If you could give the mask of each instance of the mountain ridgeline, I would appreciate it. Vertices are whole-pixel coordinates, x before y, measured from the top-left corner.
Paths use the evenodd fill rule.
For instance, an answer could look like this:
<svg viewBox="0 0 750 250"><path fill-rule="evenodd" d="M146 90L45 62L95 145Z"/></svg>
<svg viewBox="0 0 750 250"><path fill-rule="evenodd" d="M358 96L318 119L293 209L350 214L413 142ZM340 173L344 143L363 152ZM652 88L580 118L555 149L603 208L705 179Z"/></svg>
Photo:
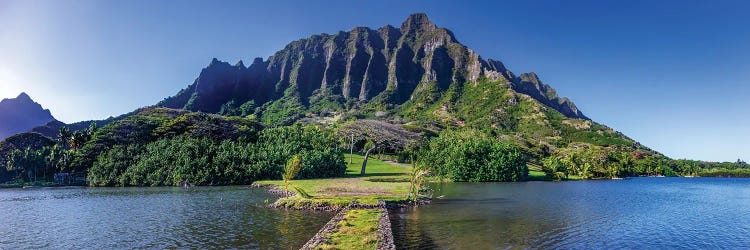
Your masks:
<svg viewBox="0 0 750 250"><path fill-rule="evenodd" d="M206 185L248 184L255 180L279 178L287 161L296 154L303 158L303 178L334 177L346 174L342 148L391 154L401 161L419 160L443 178L458 181L519 181L529 179L530 170L558 180L574 176L582 178L613 178L619 176L695 174L697 170L675 166L662 155L612 129L591 120L581 112L571 100L560 96L533 72L516 75L497 60L485 59L457 41L452 32L435 25L423 14L413 14L399 27L385 26L376 30L360 27L334 34L320 34L292 42L266 60L257 57L248 67L243 61L233 64L213 59L192 84L155 105L104 120L63 124L50 117L29 133L20 134L0 148L0 179L31 181L39 176L48 179L53 171L87 173L89 184L106 186L179 185L189 184ZM45 158L48 166L41 173L36 168ZM48 137L58 140L38 140Z"/></svg>
<svg viewBox="0 0 750 250"><path fill-rule="evenodd" d="M214 59L200 74L195 82L175 95L162 101L159 106L215 113L250 102L247 106L262 107L264 122L289 124L308 112L351 110L368 106L363 104L372 103L371 107L384 107L379 112L396 113L392 109L429 92L443 92L452 86L483 80L509 82L514 91L526 94L570 118L587 119L570 100L558 97L553 89L539 80L534 73L527 73L517 77L500 62L495 60L485 60L472 50L458 42L450 30L438 27L430 21L425 14L413 14L398 29L389 25L375 30L364 27L357 27L348 32L341 31L335 34L322 34L292 42L265 61L257 57L248 68L241 61L234 65Z"/></svg>
<svg viewBox="0 0 750 250"><path fill-rule="evenodd" d="M268 126L283 126L299 121L334 121L342 119L378 119L425 128L434 131L450 128L468 127L491 132L501 138L522 146L534 155L542 156L577 142L603 146L611 146L649 150L618 132L589 120L569 98L559 97L552 87L542 82L534 72L515 75L499 61L483 58L471 49L459 43L451 31L437 26L424 14L412 14L398 28L388 25L375 30L363 26L333 34L320 34L292 42L266 60L257 57L248 67L241 61L234 65L214 59L199 75L194 82L174 96L165 99L156 106L228 115L254 116Z"/></svg>

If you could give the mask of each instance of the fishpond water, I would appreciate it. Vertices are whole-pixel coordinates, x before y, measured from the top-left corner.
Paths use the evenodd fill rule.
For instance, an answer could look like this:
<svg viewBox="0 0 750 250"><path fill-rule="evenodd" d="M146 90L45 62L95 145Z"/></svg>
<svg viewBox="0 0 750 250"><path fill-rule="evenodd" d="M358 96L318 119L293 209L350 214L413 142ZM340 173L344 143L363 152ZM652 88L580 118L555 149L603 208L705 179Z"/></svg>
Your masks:
<svg viewBox="0 0 750 250"><path fill-rule="evenodd" d="M264 201L273 199L265 190L242 187L214 187L184 188L161 187L157 188L51 188L29 189L0 189L0 249L138 249L149 248L162 249L169 248L210 249L214 248L269 249L298 249L322 227L334 214L325 212L289 211L264 208Z"/></svg>
<svg viewBox="0 0 750 250"><path fill-rule="evenodd" d="M495 249L518 248L549 249L750 249L750 179L692 178L630 178L625 180L593 181L503 183L468 184L464 183L445 183L434 186L436 199L429 205L390 213L396 244L399 249Z"/></svg>

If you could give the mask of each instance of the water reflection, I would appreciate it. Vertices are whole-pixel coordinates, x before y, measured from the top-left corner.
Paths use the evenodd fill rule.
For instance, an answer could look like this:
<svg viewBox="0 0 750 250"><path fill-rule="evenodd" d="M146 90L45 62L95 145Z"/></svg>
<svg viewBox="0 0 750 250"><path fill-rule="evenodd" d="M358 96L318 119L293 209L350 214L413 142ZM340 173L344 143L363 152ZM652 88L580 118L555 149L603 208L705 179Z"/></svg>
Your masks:
<svg viewBox="0 0 750 250"><path fill-rule="evenodd" d="M264 208L264 200L273 199L262 190L243 187L204 187L191 189L173 188L96 188L72 189L0 190L0 249L36 248L65 249L195 248L298 249L332 217L332 213L273 210Z"/></svg>
<svg viewBox="0 0 750 250"><path fill-rule="evenodd" d="M533 248L551 249L664 248L745 248L750 246L750 186L750 179L676 178L636 178L622 181L596 181L551 183L547 182L471 184L465 183L442 183L435 186L437 199L431 205L398 211L391 216L397 247L401 249L464 249L468 247L478 249Z"/></svg>

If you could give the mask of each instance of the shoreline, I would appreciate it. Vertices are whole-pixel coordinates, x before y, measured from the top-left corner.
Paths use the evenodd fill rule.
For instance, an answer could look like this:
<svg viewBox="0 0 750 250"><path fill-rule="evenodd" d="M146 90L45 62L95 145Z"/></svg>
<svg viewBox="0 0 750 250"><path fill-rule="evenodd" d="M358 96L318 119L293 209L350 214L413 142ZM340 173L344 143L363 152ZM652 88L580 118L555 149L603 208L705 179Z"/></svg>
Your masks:
<svg viewBox="0 0 750 250"><path fill-rule="evenodd" d="M331 239L331 235L338 231L341 223L345 218L348 212L352 210L369 209L374 209L379 210L380 214L377 220L377 245L376 249L381 250L392 250L396 249L390 221L390 216L388 206L383 200L379 204L374 207L367 205L363 206L354 202L347 207L342 209L313 236L306 244L301 247L301 250L312 250L324 244L329 243Z"/></svg>
<svg viewBox="0 0 750 250"><path fill-rule="evenodd" d="M278 197L277 201L266 206L273 209L287 209L317 211L328 211L336 213L325 225L302 246L301 250L308 250L315 249L321 245L330 243L333 234L339 231L341 222L346 218L348 213L353 210L379 210L380 213L377 219L376 231L377 233L377 250L391 250L395 249L395 241L393 236L389 210L393 208L400 207L429 204L430 200L422 199L415 204L408 202L387 202L383 200L379 200L377 204L361 204L356 200L351 201L347 206L343 207L328 205L322 205L295 207L281 206L278 201L287 198L297 196L296 192L286 192L276 185L270 184L251 184L249 188L263 188L270 194Z"/></svg>

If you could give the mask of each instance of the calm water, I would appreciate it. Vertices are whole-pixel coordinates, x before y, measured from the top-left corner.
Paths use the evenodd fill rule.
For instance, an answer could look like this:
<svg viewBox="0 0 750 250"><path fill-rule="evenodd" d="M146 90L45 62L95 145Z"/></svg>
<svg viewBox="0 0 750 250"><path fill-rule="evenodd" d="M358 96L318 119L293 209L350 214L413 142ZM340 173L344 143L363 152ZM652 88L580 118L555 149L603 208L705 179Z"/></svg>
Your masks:
<svg viewBox="0 0 750 250"><path fill-rule="evenodd" d="M444 184L436 186L436 196L444 195L443 199L434 199L433 204L392 214L391 218L398 249L434 249L504 249L508 248L603 249L621 248L630 249L750 249L750 179L684 178L634 178L614 181L588 181L555 183L547 182L475 184Z"/></svg>
<svg viewBox="0 0 750 250"><path fill-rule="evenodd" d="M221 248L298 249L324 225L333 215L329 213L319 213L276 210L262 207L265 199L273 199L262 190L243 187L202 187L188 190L181 188L96 188L62 189L57 188L29 190L15 189L0 189L0 249L121 249L144 248Z"/></svg>

